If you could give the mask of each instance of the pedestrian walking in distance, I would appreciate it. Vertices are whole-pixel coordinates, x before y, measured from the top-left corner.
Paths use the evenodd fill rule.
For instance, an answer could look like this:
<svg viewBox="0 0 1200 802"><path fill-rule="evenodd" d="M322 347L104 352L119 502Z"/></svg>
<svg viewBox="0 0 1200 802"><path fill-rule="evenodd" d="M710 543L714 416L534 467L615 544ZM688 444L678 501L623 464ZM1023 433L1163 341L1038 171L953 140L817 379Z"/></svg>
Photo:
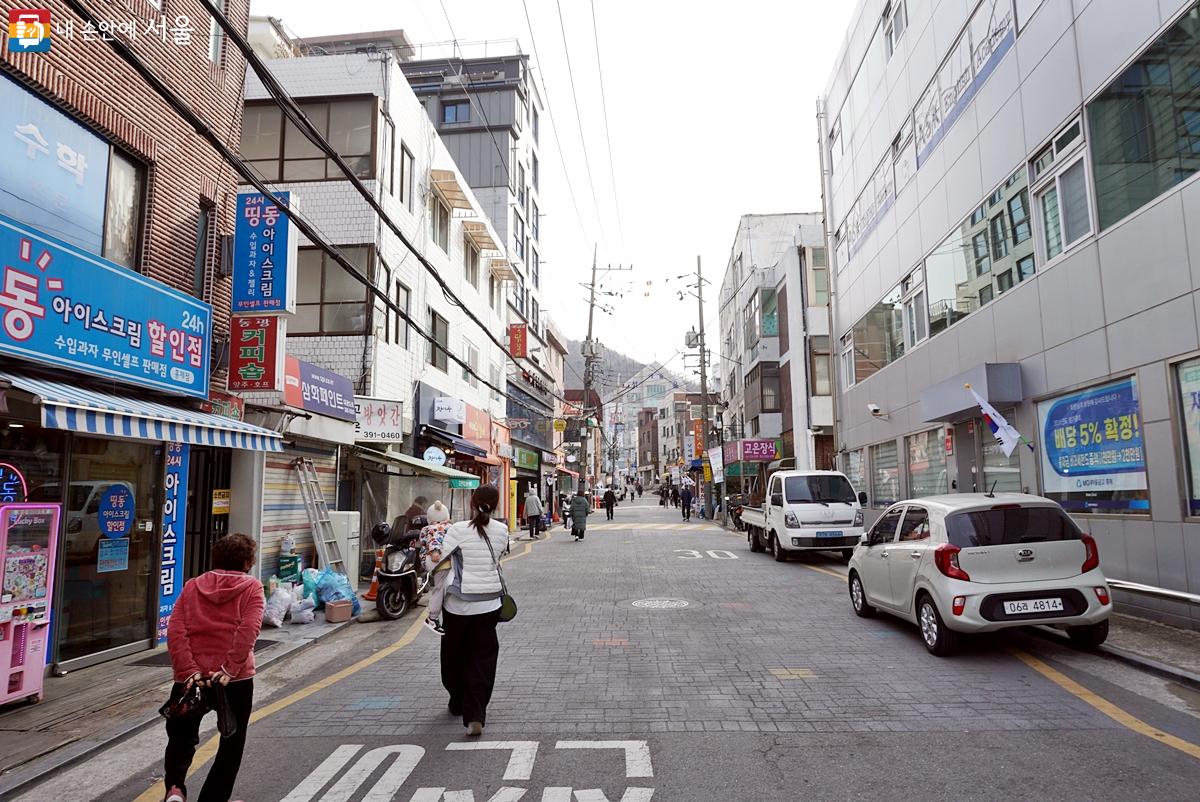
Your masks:
<svg viewBox="0 0 1200 802"><path fill-rule="evenodd" d="M606 520L613 520L614 516L614 509L617 503L617 499L615 494L611 487L605 491L603 498L603 503L606 513Z"/></svg>
<svg viewBox="0 0 1200 802"><path fill-rule="evenodd" d="M452 576L443 606L442 621L444 632L440 653L442 682L449 695L448 709L452 715L460 716L469 736L480 736L486 723L486 714L494 686L499 650L496 628L499 621L503 584L499 571L499 556L508 546L507 526L491 518L499 500L498 489L484 484L474 491L471 498L472 519L452 525L442 541L443 555L452 555Z"/></svg>
<svg viewBox="0 0 1200 802"><path fill-rule="evenodd" d="M678 488L672 485L671 492L671 499L672 505L676 508L680 508L680 502L681 498L680 493Z"/></svg>
<svg viewBox="0 0 1200 802"><path fill-rule="evenodd" d="M572 532L575 542L583 539L585 534L587 518L590 513L590 501L580 489L570 502L570 509Z"/></svg>
<svg viewBox="0 0 1200 802"><path fill-rule="evenodd" d="M218 751L198 798L199 802L228 802L240 767L252 706L255 665L253 647L262 627L264 604L263 585L248 573L254 566L256 544L245 534L229 534L217 540L210 550L214 569L187 581L171 614L168 627L168 647L174 678L170 701L178 701L195 683L208 687L220 686L236 722L236 732L220 739ZM186 778L199 740L201 715L167 720L168 743L164 755L166 802L187 802Z"/></svg>
<svg viewBox="0 0 1200 802"><path fill-rule="evenodd" d="M536 491L531 491L525 498L525 502L524 513L529 530L530 539L538 540L542 516L544 513L542 503Z"/></svg>
<svg viewBox="0 0 1200 802"><path fill-rule="evenodd" d="M641 498L643 494L643 485L639 481L635 486L637 497Z"/></svg>
<svg viewBox="0 0 1200 802"><path fill-rule="evenodd" d="M689 485L685 485L680 493L680 500L682 511L682 519L686 521L690 519L693 494L691 487Z"/></svg>

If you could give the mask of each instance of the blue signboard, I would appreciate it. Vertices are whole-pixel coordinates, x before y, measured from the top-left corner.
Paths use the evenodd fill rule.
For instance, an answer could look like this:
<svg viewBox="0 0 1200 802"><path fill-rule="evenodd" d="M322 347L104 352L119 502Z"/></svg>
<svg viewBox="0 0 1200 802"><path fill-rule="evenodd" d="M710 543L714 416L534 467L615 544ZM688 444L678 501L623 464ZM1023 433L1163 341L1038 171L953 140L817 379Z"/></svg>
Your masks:
<svg viewBox="0 0 1200 802"><path fill-rule="evenodd" d="M135 518L135 500L128 486L121 484L113 484L106 490L100 500L97 515L100 532L106 539L117 539L128 537L132 530Z"/></svg>
<svg viewBox="0 0 1200 802"><path fill-rule="evenodd" d="M1145 453L1140 418L1136 380L1132 378L1041 402L1038 407L1042 444L1041 455L1044 492L1070 509L1119 510L1148 510Z"/></svg>
<svg viewBox="0 0 1200 802"><path fill-rule="evenodd" d="M232 311L236 314L243 313L266 314L295 312L295 298L297 243L294 229L289 219L261 193L245 192L238 195L233 258L233 286ZM290 208L295 208L290 192L277 192L277 196Z"/></svg>
<svg viewBox="0 0 1200 802"><path fill-rule="evenodd" d="M0 188L0 214L24 221L41 230L93 253L102 252L110 147L105 141L56 108L14 82L0 76Z"/></svg>
<svg viewBox="0 0 1200 802"><path fill-rule="evenodd" d="M128 569L129 547L130 542L129 538L111 539L104 538L98 542L97 573L123 571Z"/></svg>
<svg viewBox="0 0 1200 802"><path fill-rule="evenodd" d="M184 443L168 443L166 452L159 593L159 607L157 629L157 636L159 644L166 641L169 618L182 590L183 582L183 566L186 530L187 483L190 459L190 446Z"/></svg>
<svg viewBox="0 0 1200 802"><path fill-rule="evenodd" d="M159 390L207 399L209 389L211 320L212 308L198 299L0 215L0 353Z"/></svg>

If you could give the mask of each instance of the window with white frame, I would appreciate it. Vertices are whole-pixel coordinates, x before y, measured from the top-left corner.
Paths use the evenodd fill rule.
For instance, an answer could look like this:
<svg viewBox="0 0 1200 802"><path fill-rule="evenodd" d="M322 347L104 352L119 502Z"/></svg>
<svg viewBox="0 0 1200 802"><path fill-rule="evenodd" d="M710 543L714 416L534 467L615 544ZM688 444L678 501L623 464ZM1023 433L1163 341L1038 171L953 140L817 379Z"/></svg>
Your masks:
<svg viewBox="0 0 1200 802"><path fill-rule="evenodd" d="M479 250L470 239L464 236L463 251L464 276L468 283L474 288L478 288L479 282L480 254Z"/></svg>
<svg viewBox="0 0 1200 802"><path fill-rule="evenodd" d="M468 364L463 369L463 381L467 383L474 388L478 387L479 357L479 351L475 344L464 337L463 341L464 361Z"/></svg>
<svg viewBox="0 0 1200 802"><path fill-rule="evenodd" d="M830 173L834 173L836 169L836 165L840 160L842 153L841 119L839 115L834 121L830 130L829 139L830 162L829 167Z"/></svg>
<svg viewBox="0 0 1200 802"><path fill-rule="evenodd" d="M896 2L885 7L883 16L884 40L888 59L894 53L897 45L907 26L907 18L903 0L896 0Z"/></svg>
<svg viewBox="0 0 1200 802"><path fill-rule="evenodd" d="M209 60L215 64L220 64L223 47L223 31L217 22L216 17L210 17L209 48L208 52ZM217 12L224 13L225 9L225 4L224 0L213 0L213 4L216 8Z"/></svg>
<svg viewBox="0 0 1200 802"><path fill-rule="evenodd" d="M432 197L431 202L432 207L430 218L432 238L442 251L448 253L449 243L450 213L448 208L438 198Z"/></svg>
<svg viewBox="0 0 1200 802"><path fill-rule="evenodd" d="M841 337L841 346L839 359L840 371L840 376L843 389L848 388L855 384L855 371L853 345L853 335L849 333Z"/></svg>
<svg viewBox="0 0 1200 802"><path fill-rule="evenodd" d="M895 191L897 195L915 173L917 169L915 147L913 143L913 121L912 116L908 115L892 143L891 150L893 165Z"/></svg>
<svg viewBox="0 0 1200 802"><path fill-rule="evenodd" d="M1035 156L1031 163L1034 202L1042 238L1042 254L1047 261L1057 257L1092 232L1092 218L1089 198L1087 168L1081 120L1077 118L1068 125Z"/></svg>
<svg viewBox="0 0 1200 802"><path fill-rule="evenodd" d="M919 267L901 281L904 334L906 347L911 348L928 337L928 310L925 298L925 290L923 270Z"/></svg>
<svg viewBox="0 0 1200 802"><path fill-rule="evenodd" d="M493 387L491 390L491 397L494 402L499 402L502 398L499 390L494 388L498 388L502 386L501 381L501 368L495 363L491 363L489 370L489 379L490 383Z"/></svg>

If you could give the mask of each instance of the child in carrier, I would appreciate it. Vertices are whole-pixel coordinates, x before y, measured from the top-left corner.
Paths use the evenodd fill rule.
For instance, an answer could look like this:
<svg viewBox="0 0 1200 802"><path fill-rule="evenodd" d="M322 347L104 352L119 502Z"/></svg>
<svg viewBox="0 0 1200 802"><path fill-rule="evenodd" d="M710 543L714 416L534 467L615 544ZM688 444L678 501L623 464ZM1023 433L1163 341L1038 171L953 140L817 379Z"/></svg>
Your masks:
<svg viewBox="0 0 1200 802"><path fill-rule="evenodd" d="M441 619L443 603L450 574L450 561L443 563L441 551L444 537L449 527L450 514L447 507L440 501L435 501L428 509L426 513L428 524L421 530L420 543L420 555L426 571L431 572L427 619L426 617L425 626L440 636L445 634L440 619Z"/></svg>

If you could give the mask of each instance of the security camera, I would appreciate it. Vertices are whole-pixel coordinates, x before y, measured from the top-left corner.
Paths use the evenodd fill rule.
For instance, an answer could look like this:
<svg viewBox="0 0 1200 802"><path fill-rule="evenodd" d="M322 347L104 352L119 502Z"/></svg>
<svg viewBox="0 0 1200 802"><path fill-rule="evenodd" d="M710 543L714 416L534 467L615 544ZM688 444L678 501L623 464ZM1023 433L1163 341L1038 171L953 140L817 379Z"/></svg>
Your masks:
<svg viewBox="0 0 1200 802"><path fill-rule="evenodd" d="M873 403L868 403L867 406L869 411L873 416L877 416L881 413L881 409L877 404Z"/></svg>

